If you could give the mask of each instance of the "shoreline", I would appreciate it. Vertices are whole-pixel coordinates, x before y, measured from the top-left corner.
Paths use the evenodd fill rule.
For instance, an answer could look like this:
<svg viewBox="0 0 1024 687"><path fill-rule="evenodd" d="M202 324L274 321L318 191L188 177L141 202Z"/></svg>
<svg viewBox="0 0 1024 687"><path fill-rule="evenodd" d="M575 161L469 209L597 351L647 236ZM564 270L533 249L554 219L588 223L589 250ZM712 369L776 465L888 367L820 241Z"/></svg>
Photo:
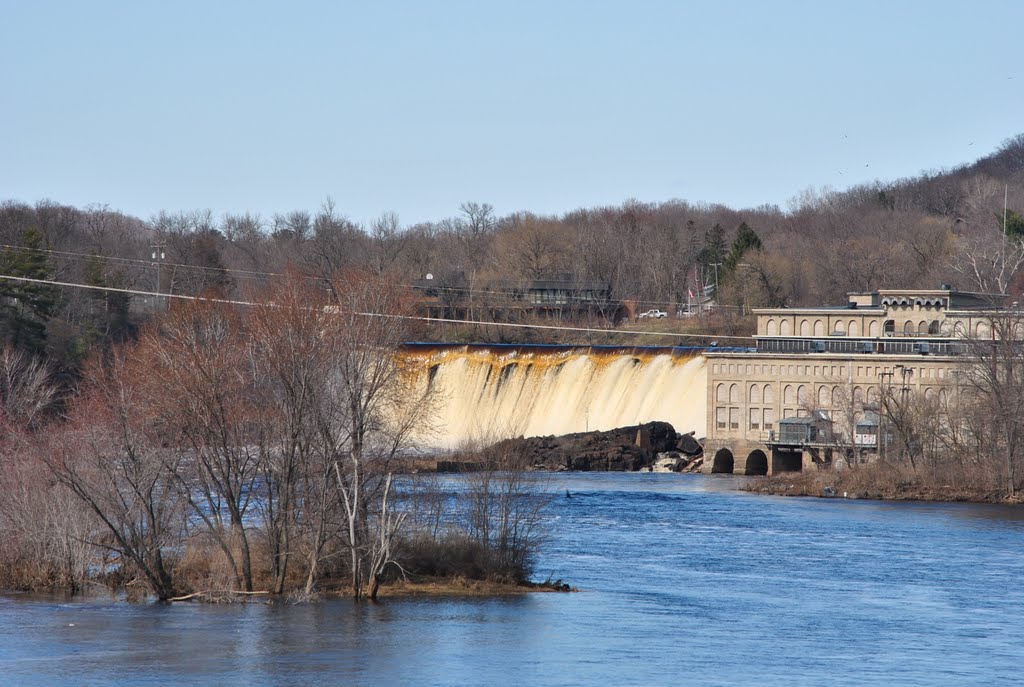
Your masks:
<svg viewBox="0 0 1024 687"><path fill-rule="evenodd" d="M854 470L841 472L826 471L807 473L790 473L758 478L738 488L743 491L772 496L930 503L966 503L1011 506L1024 505L1024 494L1009 495L1003 490L966 484L932 484L915 475L891 468L883 469L865 466Z"/></svg>
<svg viewBox="0 0 1024 687"><path fill-rule="evenodd" d="M535 593L560 593L579 592L578 588L572 587L561 580L532 583L518 584L459 578L446 579L442 578L433 578L415 582L401 581L381 586L378 596L381 599L395 598L464 597L491 597L514 596ZM346 598L343 594L337 598Z"/></svg>
<svg viewBox="0 0 1024 687"><path fill-rule="evenodd" d="M292 591L277 595L265 591L244 592L231 590L202 590L184 594L161 602L147 595L139 596L126 589L93 585L90 589L77 592L34 590L0 589L0 597L32 599L88 602L106 598L114 602L135 603L164 603L168 605L187 603L208 605L233 604L251 604L305 603L312 604L342 600L354 600L349 592L340 586L322 590L308 597L296 600ZM498 598L524 595L534 593L568 593L581 591L560 580L539 582L513 583L461 578L441 578L429 577L418 581L395 581L382 584L378 592L378 599L372 600L365 597L359 600L374 603L391 599L430 598Z"/></svg>

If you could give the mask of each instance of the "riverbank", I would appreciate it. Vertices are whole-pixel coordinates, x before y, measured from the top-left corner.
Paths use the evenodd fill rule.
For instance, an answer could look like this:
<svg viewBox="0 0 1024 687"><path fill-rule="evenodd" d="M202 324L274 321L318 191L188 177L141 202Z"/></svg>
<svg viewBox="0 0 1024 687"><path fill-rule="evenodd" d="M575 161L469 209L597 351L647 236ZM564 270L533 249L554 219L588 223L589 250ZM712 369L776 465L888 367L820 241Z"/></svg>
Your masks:
<svg viewBox="0 0 1024 687"><path fill-rule="evenodd" d="M1023 504L1024 498L1021 494L1011 495L1004 489L997 488L991 483L981 483L968 480L963 475L951 474L940 480L902 467L880 464L872 464L842 471L824 470L787 473L755 479L741 487L744 491L781 496L799 496L900 501L955 502L1009 504Z"/></svg>
<svg viewBox="0 0 1024 687"><path fill-rule="evenodd" d="M426 577L414 580L397 580L386 582L379 588L377 600L409 598L452 597L487 598L551 592L576 592L580 590L560 580L520 583L453 577ZM303 602L325 601L352 597L345 580L334 580L326 583L318 594L297 597L293 594L274 595L267 591L244 592L234 591L199 591L167 599L170 602L223 603L251 602L272 604L283 600ZM106 597L113 590L107 590ZM86 597L95 596L86 593Z"/></svg>
<svg viewBox="0 0 1024 687"><path fill-rule="evenodd" d="M559 580L534 583L516 584L482 580L471 580L463 578L433 578L417 581L399 581L382 586L379 594L379 598L434 597L494 597L518 595L531 593L562 592L575 592L580 590Z"/></svg>

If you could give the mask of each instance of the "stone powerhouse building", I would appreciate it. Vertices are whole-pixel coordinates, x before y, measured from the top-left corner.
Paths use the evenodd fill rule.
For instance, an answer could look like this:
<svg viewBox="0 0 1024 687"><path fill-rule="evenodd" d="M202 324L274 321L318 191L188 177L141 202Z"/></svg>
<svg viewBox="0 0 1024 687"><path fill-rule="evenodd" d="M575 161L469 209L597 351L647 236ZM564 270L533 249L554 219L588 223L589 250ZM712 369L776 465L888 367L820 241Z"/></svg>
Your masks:
<svg viewBox="0 0 1024 687"><path fill-rule="evenodd" d="M942 403L958 381L958 366L967 350L966 340L991 338L993 317L1003 309L1004 296L959 292L945 286L936 290L889 290L851 294L846 306L757 309L756 347L748 352L706 352L708 375L708 411L704 471L744 474L769 474L796 470L849 455L863 461L887 450L887 431L880 431L880 399L922 398Z"/></svg>

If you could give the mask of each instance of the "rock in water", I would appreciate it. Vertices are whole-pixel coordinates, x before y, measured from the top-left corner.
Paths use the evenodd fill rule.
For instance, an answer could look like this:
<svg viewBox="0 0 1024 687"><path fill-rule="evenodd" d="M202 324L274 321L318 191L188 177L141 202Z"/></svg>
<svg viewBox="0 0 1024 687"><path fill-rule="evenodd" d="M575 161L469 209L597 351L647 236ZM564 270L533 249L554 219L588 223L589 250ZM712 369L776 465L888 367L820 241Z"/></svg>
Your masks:
<svg viewBox="0 0 1024 687"><path fill-rule="evenodd" d="M571 434L556 437L552 436L509 439L498 443L488 449L509 455L521 456L522 463L535 469L587 471L638 471L654 465L657 454L675 451L681 438L670 424L665 422L651 422L643 425L626 427L611 430Z"/></svg>

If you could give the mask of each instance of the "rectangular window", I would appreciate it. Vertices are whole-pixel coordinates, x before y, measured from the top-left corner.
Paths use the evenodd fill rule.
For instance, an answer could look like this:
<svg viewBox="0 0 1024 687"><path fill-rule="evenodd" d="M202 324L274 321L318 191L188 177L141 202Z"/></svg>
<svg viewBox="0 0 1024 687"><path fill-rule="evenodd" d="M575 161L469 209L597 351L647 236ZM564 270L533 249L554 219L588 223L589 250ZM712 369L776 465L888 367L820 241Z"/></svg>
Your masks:
<svg viewBox="0 0 1024 687"><path fill-rule="evenodd" d="M763 426L765 431L769 431L773 429L774 423L774 413L773 409L766 408L763 413Z"/></svg>
<svg viewBox="0 0 1024 687"><path fill-rule="evenodd" d="M726 429L726 409L722 407L716 408L716 423L717 429Z"/></svg>
<svg viewBox="0 0 1024 687"><path fill-rule="evenodd" d="M730 429L735 430L739 430L740 412L740 408L729 408L729 419Z"/></svg>
<svg viewBox="0 0 1024 687"><path fill-rule="evenodd" d="M761 410L756 408L751 408L749 412L750 416L750 430L760 430L760 420Z"/></svg>

